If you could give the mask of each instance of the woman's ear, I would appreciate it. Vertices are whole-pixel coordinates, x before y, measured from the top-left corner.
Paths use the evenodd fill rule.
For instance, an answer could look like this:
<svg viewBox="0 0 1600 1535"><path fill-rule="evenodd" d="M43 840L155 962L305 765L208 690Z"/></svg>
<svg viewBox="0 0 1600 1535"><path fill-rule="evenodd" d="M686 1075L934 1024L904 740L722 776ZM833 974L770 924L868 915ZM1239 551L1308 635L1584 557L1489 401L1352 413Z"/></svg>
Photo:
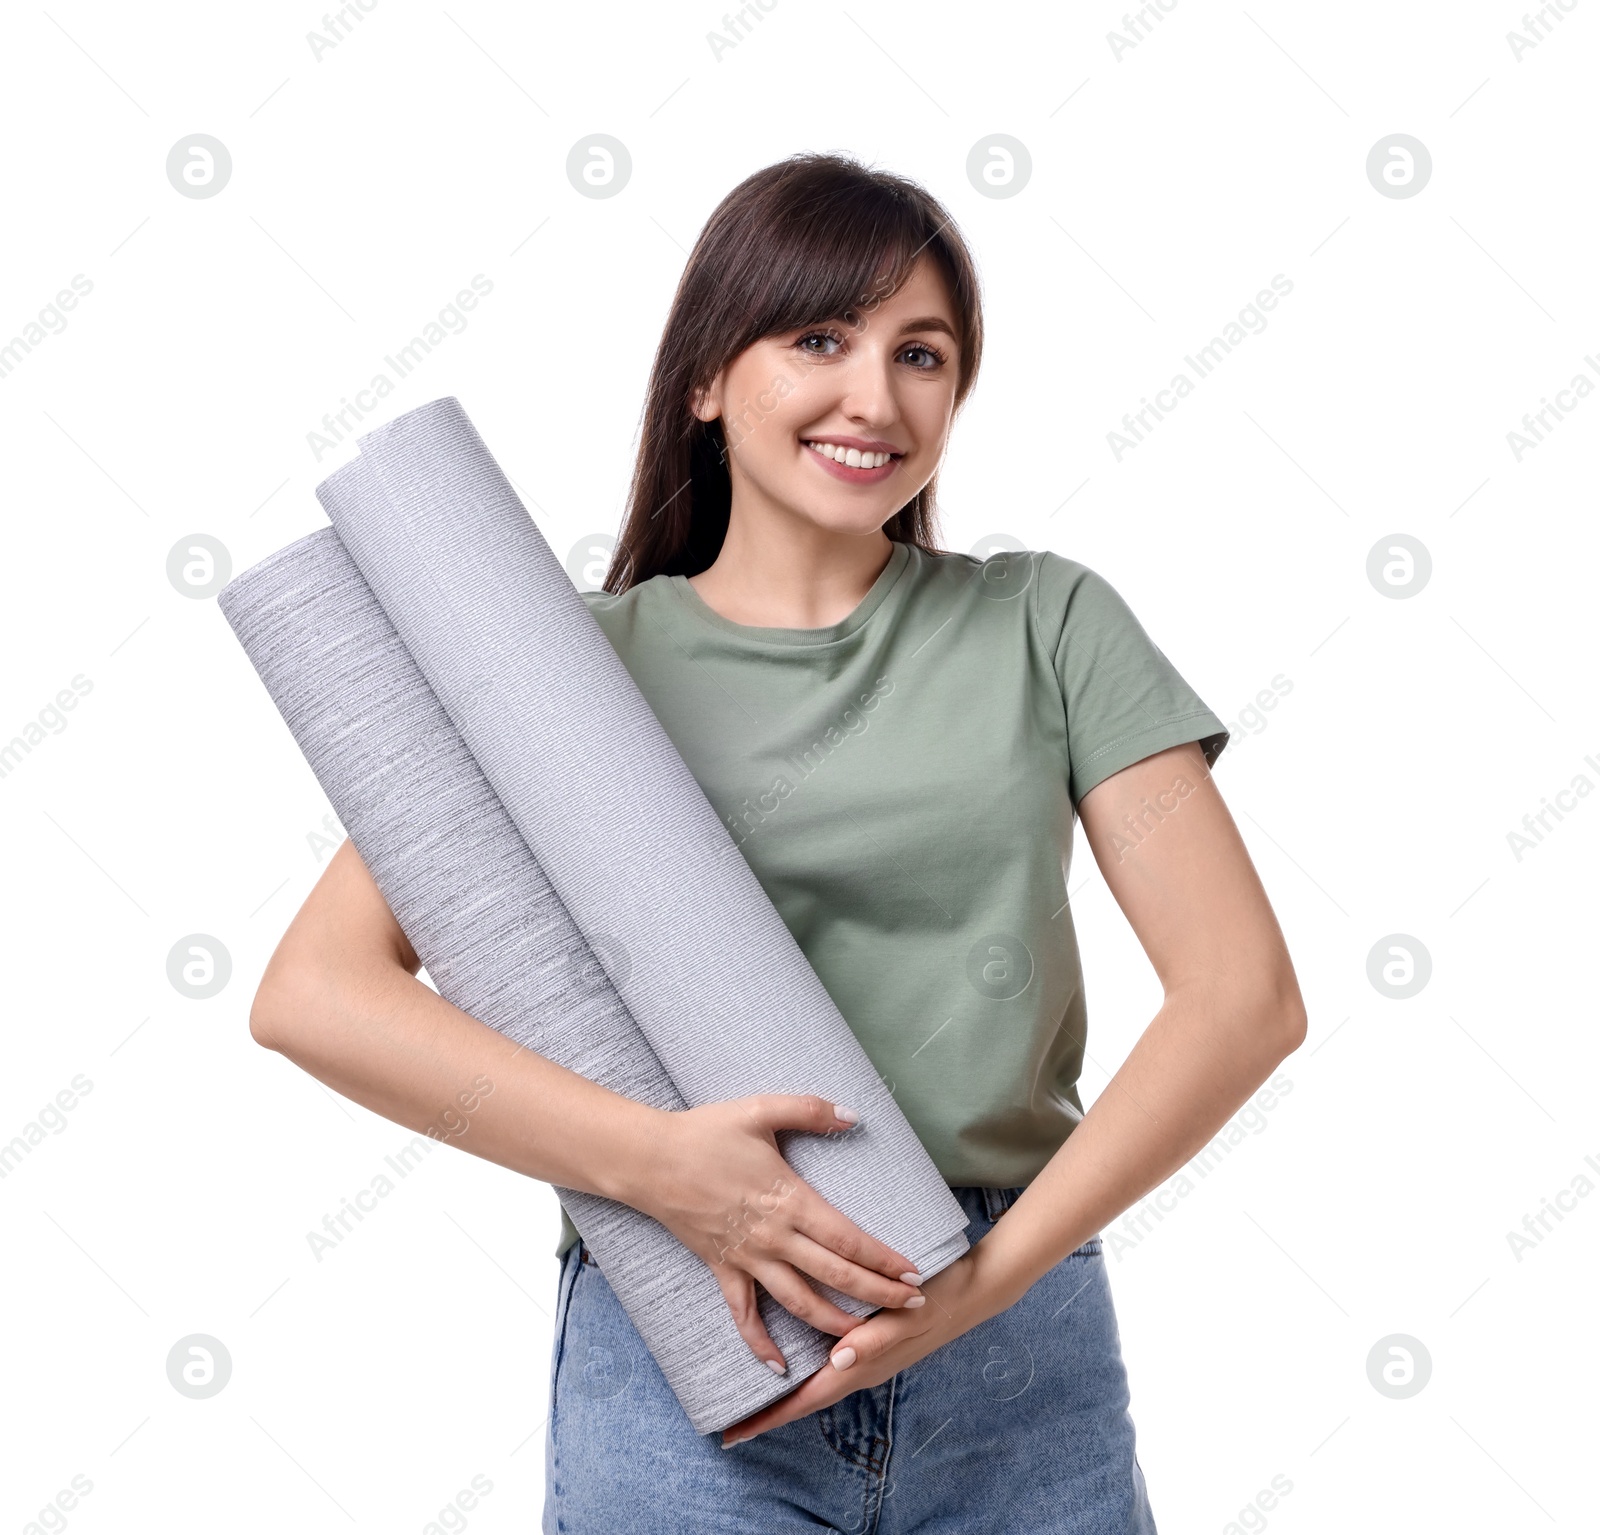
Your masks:
<svg viewBox="0 0 1600 1535"><path fill-rule="evenodd" d="M690 393L690 408L697 419L707 422L717 419L721 413L720 408L712 398L712 392L720 381L720 376L710 387L696 386Z"/></svg>

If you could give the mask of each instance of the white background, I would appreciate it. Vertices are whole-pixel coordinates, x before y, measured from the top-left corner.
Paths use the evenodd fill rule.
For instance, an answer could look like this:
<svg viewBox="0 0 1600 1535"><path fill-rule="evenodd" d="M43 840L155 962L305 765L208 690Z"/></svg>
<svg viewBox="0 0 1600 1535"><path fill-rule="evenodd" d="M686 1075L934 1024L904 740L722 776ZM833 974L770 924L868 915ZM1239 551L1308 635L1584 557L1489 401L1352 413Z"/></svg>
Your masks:
<svg viewBox="0 0 1600 1535"><path fill-rule="evenodd" d="M494 1483L465 1524L484 1533L537 1527L556 1270L553 1192L455 1149L439 1150L320 1264L305 1236L411 1138L250 1041L254 980L330 852L313 844L328 805L218 611L168 581L168 551L198 533L221 541L235 573L324 521L312 487L354 450L315 453L307 436L480 272L494 290L387 400L376 420L447 393L461 399L558 553L619 525L647 371L686 252L711 209L745 175L798 149L841 149L923 182L951 210L982 266L988 354L942 471L945 548L1000 537L1078 558L1111 579L1201 696L1236 729L1217 774L1280 915L1310 1008L1309 1040L1281 1069L1292 1086L1221 1166L1131 1244L1106 1240L1144 1466L1162 1532L1223 1531L1279 1475L1293 1491L1240 1527L1290 1532L1594 1529L1595 1288L1600 1178L1592 951L1598 799L1586 796L1518 859L1507 835L1600 758L1595 690L1595 398L1584 396L1520 459L1507 435L1579 373L1600 381L1600 316L1594 298L1597 8L1582 2L1518 58L1521 4L1212 8L1181 0L1118 57L1121 5L971 9L779 1L718 58L713 4L425 7L383 0L317 59L315 7L60 3L7 17L1 347L82 273L93 291L0 378L5 545L0 744L23 732L78 675L92 686L0 779L8 974L0 1143L26 1130L80 1073L91 1085L0 1181L5 1313L2 1528L21 1529L77 1475L94 1487L65 1517L72 1530L421 1530L478 1474ZM1097 1094L1160 1000L1150 969L1082 847L1071 871L1092 1016L1085 1100ZM1293 293L1120 462L1106 436L1281 272ZM221 1340L233 1360L227 1388L197 1402L167 1384L168 1350L196 1332ZM565 174L571 147L599 132L629 147L633 176L615 198L580 197ZM228 146L232 179L214 198L181 197L164 171L170 148L201 132ZM166 978L172 945L199 932L227 948L232 980L209 1001L182 996ZM1418 196L1382 196L1367 177L1368 151L1399 132L1427 145L1433 174ZM1028 148L1032 178L1015 197L985 197L966 176L969 151L1002 132ZM1432 1361L1426 1388L1395 1400L1369 1382L1369 1352L1394 1333L1418 1340ZM1400 933L1432 956L1428 985L1397 1001L1368 981L1368 952ZM1368 551L1398 533L1427 548L1432 578L1409 598L1368 580ZM1562 1190L1573 1209L1518 1257L1506 1235ZM1248 729L1241 713L1281 673L1293 686Z"/></svg>

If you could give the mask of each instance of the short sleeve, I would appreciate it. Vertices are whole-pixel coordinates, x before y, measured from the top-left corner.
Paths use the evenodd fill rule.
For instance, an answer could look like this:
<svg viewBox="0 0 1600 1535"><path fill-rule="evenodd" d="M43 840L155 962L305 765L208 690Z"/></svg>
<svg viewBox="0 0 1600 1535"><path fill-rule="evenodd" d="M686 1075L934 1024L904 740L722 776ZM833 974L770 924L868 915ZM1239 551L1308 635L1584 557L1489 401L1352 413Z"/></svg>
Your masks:
<svg viewBox="0 0 1600 1535"><path fill-rule="evenodd" d="M1228 730L1155 643L1117 590L1093 569L1049 551L1041 551L1032 595L1040 639L1051 657L1063 700L1068 740L1068 789L1074 806L1102 780L1152 754L1186 742L1199 741L1208 767L1214 764L1229 739Z"/></svg>

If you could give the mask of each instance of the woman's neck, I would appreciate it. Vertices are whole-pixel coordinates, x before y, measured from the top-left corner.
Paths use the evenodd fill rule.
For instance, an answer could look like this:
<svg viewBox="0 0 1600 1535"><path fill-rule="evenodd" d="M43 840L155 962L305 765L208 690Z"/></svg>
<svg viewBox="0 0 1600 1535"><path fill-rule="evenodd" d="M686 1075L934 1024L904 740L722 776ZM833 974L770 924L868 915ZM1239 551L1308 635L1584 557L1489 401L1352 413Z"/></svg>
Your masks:
<svg viewBox="0 0 1600 1535"><path fill-rule="evenodd" d="M753 537L744 521L734 516L714 564L689 579L698 596L718 615L741 625L803 629L828 627L848 617L865 597L893 554L893 543L880 527L862 535L817 528L786 529L769 525Z"/></svg>

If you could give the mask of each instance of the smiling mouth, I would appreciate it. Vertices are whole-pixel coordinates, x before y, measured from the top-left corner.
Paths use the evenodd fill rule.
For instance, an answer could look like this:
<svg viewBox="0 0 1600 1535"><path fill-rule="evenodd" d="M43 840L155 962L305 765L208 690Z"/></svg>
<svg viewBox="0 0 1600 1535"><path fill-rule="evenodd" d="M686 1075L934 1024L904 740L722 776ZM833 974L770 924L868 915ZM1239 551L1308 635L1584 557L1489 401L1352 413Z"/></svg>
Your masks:
<svg viewBox="0 0 1600 1535"><path fill-rule="evenodd" d="M806 447L822 457L842 466L856 469L869 470L879 468L905 457L902 453L864 451L853 447L848 448L823 440L803 440Z"/></svg>

